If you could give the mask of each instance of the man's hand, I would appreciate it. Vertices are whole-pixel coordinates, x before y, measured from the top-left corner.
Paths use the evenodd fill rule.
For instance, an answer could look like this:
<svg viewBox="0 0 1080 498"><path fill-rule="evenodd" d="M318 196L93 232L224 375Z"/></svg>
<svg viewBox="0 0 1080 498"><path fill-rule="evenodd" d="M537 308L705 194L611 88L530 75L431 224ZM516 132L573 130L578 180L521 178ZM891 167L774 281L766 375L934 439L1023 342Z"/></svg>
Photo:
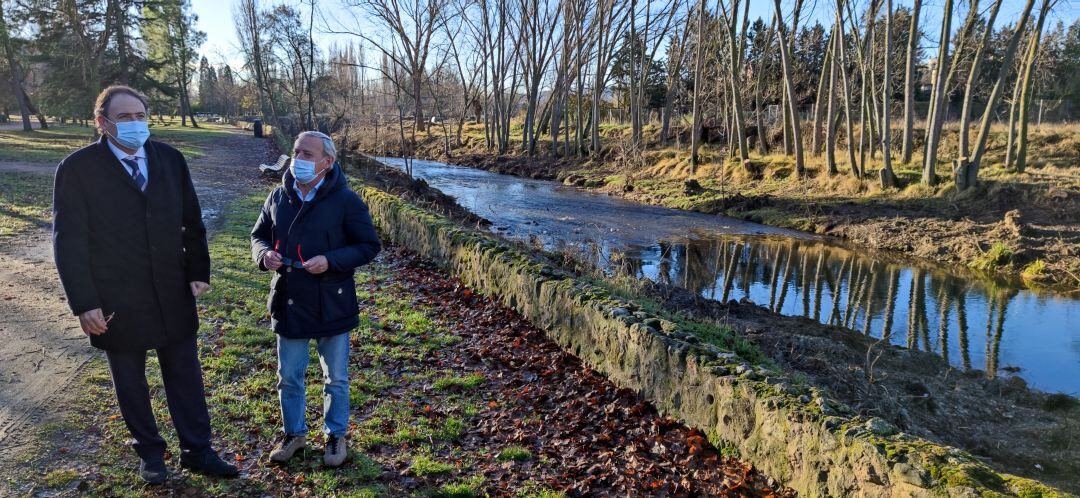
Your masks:
<svg viewBox="0 0 1080 498"><path fill-rule="evenodd" d="M268 250L263 254L262 259L263 266L270 270L276 270L282 266L282 256L277 252L273 250Z"/></svg>
<svg viewBox="0 0 1080 498"><path fill-rule="evenodd" d="M107 331L107 323L105 318L101 309L97 308L83 313L79 315L79 319L81 327L84 333L89 336L100 335Z"/></svg>
<svg viewBox="0 0 1080 498"><path fill-rule="evenodd" d="M309 273L316 274L320 274L328 270L328 262L325 256L320 255L306 261L303 266Z"/></svg>
<svg viewBox="0 0 1080 498"><path fill-rule="evenodd" d="M197 298L210 290L210 286L208 283L199 281L193 281L189 283L193 297Z"/></svg>

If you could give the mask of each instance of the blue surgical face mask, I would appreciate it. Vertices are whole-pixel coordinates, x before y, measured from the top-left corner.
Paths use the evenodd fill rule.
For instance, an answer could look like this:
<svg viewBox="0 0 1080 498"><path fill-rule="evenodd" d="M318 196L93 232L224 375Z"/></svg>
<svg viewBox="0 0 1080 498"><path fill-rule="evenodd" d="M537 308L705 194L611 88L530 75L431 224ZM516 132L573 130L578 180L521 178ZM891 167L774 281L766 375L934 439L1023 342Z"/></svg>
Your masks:
<svg viewBox="0 0 1080 498"><path fill-rule="evenodd" d="M302 184L307 184L313 182L317 176L316 171L316 166L314 162L297 158L293 158L291 166L291 171L296 181Z"/></svg>
<svg viewBox="0 0 1080 498"><path fill-rule="evenodd" d="M150 132L146 121L133 121L117 122L108 120L116 125L116 133L113 137L119 144L129 149L137 149L142 146L150 136Z"/></svg>

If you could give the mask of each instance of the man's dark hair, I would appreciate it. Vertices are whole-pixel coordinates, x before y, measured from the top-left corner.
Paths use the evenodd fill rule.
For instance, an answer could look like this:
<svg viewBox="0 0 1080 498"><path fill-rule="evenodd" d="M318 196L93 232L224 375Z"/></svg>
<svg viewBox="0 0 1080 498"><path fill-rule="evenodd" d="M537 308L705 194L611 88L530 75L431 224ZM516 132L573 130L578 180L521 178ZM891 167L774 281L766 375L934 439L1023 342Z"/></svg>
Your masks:
<svg viewBox="0 0 1080 498"><path fill-rule="evenodd" d="M125 94L136 98L143 104L145 109L149 112L148 98L140 92L126 85L113 85L104 89L98 96L95 103L95 108L94 112L95 116L107 116L107 109L112 99L117 95Z"/></svg>

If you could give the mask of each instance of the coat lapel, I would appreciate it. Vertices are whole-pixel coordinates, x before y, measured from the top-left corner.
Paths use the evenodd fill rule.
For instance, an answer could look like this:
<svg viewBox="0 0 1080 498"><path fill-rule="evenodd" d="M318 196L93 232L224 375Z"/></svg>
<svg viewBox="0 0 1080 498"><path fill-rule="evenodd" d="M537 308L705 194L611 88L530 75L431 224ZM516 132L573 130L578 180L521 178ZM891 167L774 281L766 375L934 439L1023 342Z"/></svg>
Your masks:
<svg viewBox="0 0 1080 498"><path fill-rule="evenodd" d="M107 143L107 139L104 135L99 139L98 146L99 152L103 159L104 169L109 170L110 174L114 174L119 176L121 180L136 192L142 195L146 195L137 185L131 176L127 171L127 167L123 165L110 148ZM148 158L148 165L150 163Z"/></svg>
<svg viewBox="0 0 1080 498"><path fill-rule="evenodd" d="M144 152L146 153L147 169L148 175L145 194L149 195L152 189L156 191L155 185L161 183L162 175L161 168L159 163L160 159L157 153L156 147L148 139L144 145Z"/></svg>

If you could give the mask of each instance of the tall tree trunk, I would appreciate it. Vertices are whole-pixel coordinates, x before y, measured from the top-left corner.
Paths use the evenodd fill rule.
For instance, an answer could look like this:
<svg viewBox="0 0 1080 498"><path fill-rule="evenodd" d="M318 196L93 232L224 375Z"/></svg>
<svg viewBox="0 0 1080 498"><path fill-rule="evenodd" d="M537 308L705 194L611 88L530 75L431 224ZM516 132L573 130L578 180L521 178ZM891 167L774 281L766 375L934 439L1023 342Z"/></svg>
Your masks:
<svg viewBox="0 0 1080 498"><path fill-rule="evenodd" d="M758 132L758 139L759 151L762 156L769 154L768 131L765 126L763 117L762 94L762 89L764 85L763 79L765 72L765 67L766 57L762 56L757 73L757 79L754 87L755 97L756 117ZM772 45L772 38L777 29L777 21L774 15L764 43L762 47L762 54Z"/></svg>
<svg viewBox="0 0 1080 498"><path fill-rule="evenodd" d="M965 190L977 184L978 172L988 137L992 117L1002 92L1008 75L1011 70L1020 39L1024 34L1035 0L1027 0L1016 29L1010 39L1003 56L997 79L992 89L984 110L980 126L979 134L976 140L970 162L962 158L955 163L953 172L957 190ZM1035 29L1041 31L1050 0L1043 0L1038 23Z"/></svg>
<svg viewBox="0 0 1080 498"><path fill-rule="evenodd" d="M729 47L729 59L730 63L728 72L731 94L731 105L737 139L740 161L744 169L750 170L749 152L745 130L745 121L742 107L743 105L738 74L741 60L740 51L741 47L736 41L736 27L738 11L738 0L735 0L732 6L732 14L730 18L721 20L726 29Z"/></svg>
<svg viewBox="0 0 1080 498"><path fill-rule="evenodd" d="M833 46L836 42L835 31L835 26L829 36L819 78L813 114L812 137L811 155L816 156L820 154L822 150L822 141L824 137L824 115L827 105L826 94L832 95L825 88L829 82L832 74L833 59L832 61Z"/></svg>
<svg viewBox="0 0 1080 498"><path fill-rule="evenodd" d="M126 85L129 84L131 70L130 53L131 48L127 34L127 26L126 17L128 6L127 4L121 5L117 2L118 6L114 10L115 39L119 73L117 76L117 83Z"/></svg>
<svg viewBox="0 0 1080 498"><path fill-rule="evenodd" d="M804 176L805 170L796 98L793 82L789 46L784 34L780 0L774 0L775 12L776 16L779 21L779 30L782 69L785 91L788 97L788 105L792 118L792 139L795 157L795 169L798 176Z"/></svg>
<svg viewBox="0 0 1080 498"><path fill-rule="evenodd" d="M1051 0L1043 0L1038 22L1035 30L1032 34L1024 64L1022 84L1022 92L1019 107L1019 133L1015 167L1017 172L1025 172L1027 163L1028 131L1030 108L1033 93L1034 71L1037 63L1042 30L1044 25L1046 14L1052 3Z"/></svg>
<svg viewBox="0 0 1080 498"><path fill-rule="evenodd" d="M23 75L12 45L3 8L2 1L0 1L0 43L2 43L9 69L9 81L13 94L16 98L17 103L19 107L23 126L23 131L32 131L30 105L25 92L22 87Z"/></svg>
<svg viewBox="0 0 1080 498"><path fill-rule="evenodd" d="M965 91L963 99L958 141L958 159L966 162L969 152L969 134L971 115L971 108L974 98L976 85L986 50L989 45L991 34L1002 0L996 0L991 8L981 40L976 49L965 86Z"/></svg>
<svg viewBox="0 0 1080 498"><path fill-rule="evenodd" d="M849 164L853 176L857 179L863 177L860 165L856 158L855 151L851 96L851 88L846 51L847 43L842 40L846 40L842 14L842 6L843 0L836 0L836 19L838 39L842 41L835 46L838 50L840 71L843 88L842 92L844 107L847 149Z"/></svg>
<svg viewBox="0 0 1080 498"><path fill-rule="evenodd" d="M938 116L946 94L945 81L949 57L949 45L951 33L951 23L953 8L953 0L945 0L942 15L942 27L939 42L939 50L935 70L935 76L932 89L931 108L928 117L924 162L921 182L932 186L937 184L936 171L937 147L941 132L942 123Z"/></svg>
<svg viewBox="0 0 1080 498"><path fill-rule="evenodd" d="M1021 81L1017 80L1014 84L1013 92L1009 107L1010 109L1007 127L1006 153L1003 166L1003 169L1010 170L1013 166L1015 161L1016 123L1017 112L1019 105L1020 94L1022 86Z"/></svg>
<svg viewBox="0 0 1080 498"><path fill-rule="evenodd" d="M837 126L838 122L836 104L836 98L839 68L836 56L837 46L841 41L836 37L837 29L833 27L834 38L829 56L832 62L829 66L826 101L825 132L824 142L827 172L830 176L838 174L835 151Z"/></svg>
<svg viewBox="0 0 1080 498"><path fill-rule="evenodd" d="M702 76L702 65L704 38L704 6L705 0L699 0L697 16L697 28L694 79L692 106L691 158L690 156L691 174L695 173L698 165L698 150L701 140L702 111L701 106L703 81Z"/></svg>
<svg viewBox="0 0 1080 498"><path fill-rule="evenodd" d="M883 160L883 167L880 173L880 183L882 188L894 187L898 186L898 181L893 171L891 163L891 145L890 98L892 91L891 77L892 55L892 0L886 0L885 43L884 59L881 122L882 120L881 139L881 144ZM867 314L869 315L869 308Z"/></svg>
<svg viewBox="0 0 1080 498"><path fill-rule="evenodd" d="M905 58L904 105L904 114L902 152L901 162L907 164L911 162L913 150L914 108L915 86L915 60L918 49L918 40L919 36L918 24L922 1L914 0L908 32L908 40Z"/></svg>

